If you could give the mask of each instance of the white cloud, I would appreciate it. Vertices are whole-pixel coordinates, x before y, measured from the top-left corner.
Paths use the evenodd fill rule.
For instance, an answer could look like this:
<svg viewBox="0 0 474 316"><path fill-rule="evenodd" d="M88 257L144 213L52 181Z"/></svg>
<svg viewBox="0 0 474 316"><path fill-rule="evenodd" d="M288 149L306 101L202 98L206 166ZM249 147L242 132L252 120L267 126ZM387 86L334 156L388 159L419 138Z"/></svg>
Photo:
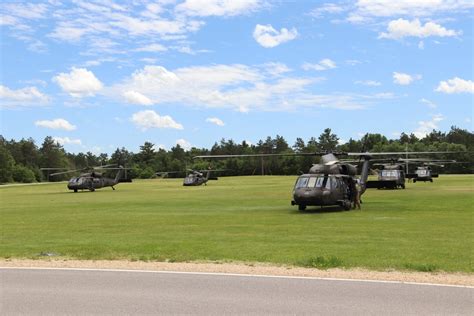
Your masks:
<svg viewBox="0 0 474 316"><path fill-rule="evenodd" d="M474 93L474 82L470 80L466 80L456 77L453 78L446 81L441 81L435 91L449 94L458 93Z"/></svg>
<svg viewBox="0 0 474 316"><path fill-rule="evenodd" d="M418 43L418 48L422 50L423 48L424 50L425 45L424 47L424 43L425 42L421 41Z"/></svg>
<svg viewBox="0 0 474 316"><path fill-rule="evenodd" d="M438 128L438 123L445 119L444 118L443 115L439 114L435 114L437 115L433 115L431 120L429 121L419 121L418 123L418 127L413 133L416 137L421 138L423 138L433 130Z"/></svg>
<svg viewBox="0 0 474 316"><path fill-rule="evenodd" d="M223 126L225 125L223 121L221 119L214 117L210 117L212 118L208 118L207 117L206 122L212 123L219 126Z"/></svg>
<svg viewBox="0 0 474 316"><path fill-rule="evenodd" d="M13 16L19 18L31 20L44 19L48 9L46 4L22 3L11 3L7 2L2 5L2 9L6 12L8 12L8 15Z"/></svg>
<svg viewBox="0 0 474 316"><path fill-rule="evenodd" d="M462 31L449 30L440 25L433 22L428 22L422 25L420 21L417 19L410 21L400 18L400 19L392 21L388 24L387 33L380 33L378 38L396 39L400 39L406 37L415 37L424 38L432 36L445 37L451 37L456 36L462 34Z"/></svg>
<svg viewBox="0 0 474 316"><path fill-rule="evenodd" d="M331 3L326 3L322 5L321 6L314 9L310 12L310 15L316 18L319 18L329 14L338 14L347 11L348 7L344 5L337 4Z"/></svg>
<svg viewBox="0 0 474 316"><path fill-rule="evenodd" d="M39 91L35 86L27 87L15 90L13 90L5 86L0 85L0 106L3 107L10 108L26 106L32 106L43 105L47 104L51 100L48 96Z"/></svg>
<svg viewBox="0 0 474 316"><path fill-rule="evenodd" d="M380 82L372 80L363 80L361 81L356 81L353 83L357 84L369 86L380 86L381 84Z"/></svg>
<svg viewBox="0 0 474 316"><path fill-rule="evenodd" d="M258 0L240 0L236 1L230 0L187 0L177 6L176 10L187 15L192 16L232 16L251 13L262 7L262 1Z"/></svg>
<svg viewBox="0 0 474 316"><path fill-rule="evenodd" d="M53 140L61 145L73 144L74 145L81 145L82 143L80 139L72 139L68 137L53 137Z"/></svg>
<svg viewBox="0 0 474 316"><path fill-rule="evenodd" d="M431 101L424 98L420 99L420 103L421 102L425 104L429 107L431 108L435 108L437 107L436 104Z"/></svg>
<svg viewBox="0 0 474 316"><path fill-rule="evenodd" d="M273 28L270 24L264 25L257 24L254 30L253 35L254 39L262 46L266 48L272 48L277 46L285 42L295 39L299 35L295 27L290 30L283 28L279 31Z"/></svg>
<svg viewBox="0 0 474 316"><path fill-rule="evenodd" d="M379 0L358 0L355 6L355 11L351 13L350 17L359 17L363 18L372 17L412 16L418 17L423 16L429 16L435 14L449 12L457 12L469 9L474 7L474 3L470 0L400 0L395 1Z"/></svg>
<svg viewBox="0 0 474 316"><path fill-rule="evenodd" d="M72 96L78 98L88 96L93 96L99 91L103 88L103 84L98 80L92 72L86 69L82 68L77 68L73 67L70 73L61 73L53 78L53 81L57 83L63 90L68 93Z"/></svg>
<svg viewBox="0 0 474 316"><path fill-rule="evenodd" d="M192 148L192 146L190 142L184 139L178 139L177 141L176 139L176 144L183 148L183 149L188 150Z"/></svg>
<svg viewBox="0 0 474 316"><path fill-rule="evenodd" d="M76 130L76 126L71 124L71 123L64 119L60 118L52 120L40 120L35 122L36 126L48 128L53 129L60 129L68 131Z"/></svg>
<svg viewBox="0 0 474 316"><path fill-rule="evenodd" d="M284 74L285 73L292 71L291 70L288 66L282 63L276 62L269 62L264 64L263 63L263 67L267 73L273 76L278 77Z"/></svg>
<svg viewBox="0 0 474 316"><path fill-rule="evenodd" d="M155 43L156 44L152 44L135 49L135 51L140 52L160 52L167 51L167 48L161 44Z"/></svg>
<svg viewBox="0 0 474 316"><path fill-rule="evenodd" d="M308 63L304 63L301 67L305 70L313 70L320 71L337 68L336 63L330 59L326 58L327 59L323 59L316 64Z"/></svg>
<svg viewBox="0 0 474 316"><path fill-rule="evenodd" d="M393 82L400 85L408 85L412 83L412 82L416 80L420 80L422 77L421 75L412 75L404 73L394 72L393 73Z"/></svg>
<svg viewBox="0 0 474 316"><path fill-rule="evenodd" d="M127 101L127 102L135 104L144 105L152 105L153 103L153 101L151 100L146 96L138 92L134 91L127 91L123 93L123 95Z"/></svg>
<svg viewBox="0 0 474 316"><path fill-rule="evenodd" d="M308 77L297 77L275 76L267 70L265 64L252 67L239 64L229 65L196 66L169 70L161 66L149 65L136 71L128 78L119 83L104 90L104 95L114 98L119 102L123 102L126 98L120 98L124 91L133 91L144 95L154 104L175 104L200 108L227 108L242 112L255 111L294 111L301 108L334 108L351 110L365 108L377 100L388 98L386 94L361 95L340 93L328 95L314 94L309 87L320 82L322 78Z"/></svg>
<svg viewBox="0 0 474 316"><path fill-rule="evenodd" d="M144 131L151 128L167 128L183 130L183 126L175 121L169 116L161 116L154 111L150 110L142 111L132 114L131 120L134 124Z"/></svg>

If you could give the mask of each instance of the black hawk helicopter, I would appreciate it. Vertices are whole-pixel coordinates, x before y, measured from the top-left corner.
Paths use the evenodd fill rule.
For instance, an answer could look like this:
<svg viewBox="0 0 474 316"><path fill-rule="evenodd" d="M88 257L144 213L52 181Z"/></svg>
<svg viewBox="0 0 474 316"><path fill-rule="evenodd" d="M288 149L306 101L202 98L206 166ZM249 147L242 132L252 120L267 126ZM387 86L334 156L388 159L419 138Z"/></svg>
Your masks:
<svg viewBox="0 0 474 316"><path fill-rule="evenodd" d="M73 190L74 192L78 192L78 190L88 190L93 192L97 189L105 187L110 187L115 190L114 186L121 182L130 182L130 180L121 181L121 178L125 169L120 165L117 169L115 166L117 165L105 165L96 167L71 170L49 174L53 176L90 170L89 172L83 173L76 177L71 178L68 182L67 186L69 190ZM110 178L103 176L102 172L97 172L96 170L119 170L114 178Z"/></svg>
<svg viewBox="0 0 474 316"><path fill-rule="evenodd" d="M438 178L439 174L433 172L430 166L418 166L414 173L408 175L409 178L412 179L413 183L417 183L415 182L420 181L427 182L425 181L433 182L433 178Z"/></svg>
<svg viewBox="0 0 474 316"><path fill-rule="evenodd" d="M418 159L410 159L406 162L414 164L420 164L420 166L417 166L414 173L407 173L407 178L411 179L415 183L418 181L428 182L433 182L433 178L438 178L439 174L433 171L431 167L434 166L442 168L446 164L456 164L460 163L461 164L465 162L458 162L455 160L440 160Z"/></svg>
<svg viewBox="0 0 474 316"><path fill-rule="evenodd" d="M372 165L381 167L377 172L378 180L372 180L367 182L367 188L375 188L380 189L384 188L389 189L393 189L400 188L405 189L405 185L406 179L412 179L415 183L419 177L420 181L432 181L432 177L438 177L438 173L433 173L430 166L445 166L441 163L456 163L456 160L438 160L422 158L400 158L396 159L380 159L375 161L384 161L387 163L377 163ZM421 164L414 173L408 173L408 164Z"/></svg>
<svg viewBox="0 0 474 316"><path fill-rule="evenodd" d="M224 171L222 170L214 170L210 169L204 170L200 170L188 169L186 175L183 180L183 186L192 186L207 185L208 180L218 180L218 177L211 177L211 172ZM167 171L165 172L156 172L156 175L162 177L162 178L167 177L171 174L182 173L185 171Z"/></svg>
<svg viewBox="0 0 474 316"><path fill-rule="evenodd" d="M299 153L277 154L254 154L232 155L218 155L196 156L193 158L208 159L230 158L249 157L294 156L321 156L321 163L317 164L313 164L308 173L300 175L297 179L293 191L293 198L290 205L298 205L298 209L301 211L305 210L307 206L339 206L347 210L351 209L352 198L356 185L360 186L360 196L367 190L367 181L370 169L370 162L373 156L383 156L422 154L427 154L448 153L446 152L379 152L375 153L367 152L364 153L324 152L322 153ZM362 163L361 172L360 177L357 177L357 167L349 162L341 161L336 157L342 155L358 157L358 163Z"/></svg>
<svg viewBox="0 0 474 316"><path fill-rule="evenodd" d="M393 189L400 188L405 189L405 185L406 175L404 170L404 166L402 164L393 163L389 163L385 164L373 164L378 165L382 167L378 170L378 180L367 181L367 188L372 188L383 189L381 188Z"/></svg>
<svg viewBox="0 0 474 316"><path fill-rule="evenodd" d="M198 186L203 184L206 185L209 180L218 180L218 178L216 177L211 177L211 171L218 171L216 170L212 170L208 169L210 170L189 170L189 172L183 181L183 186Z"/></svg>

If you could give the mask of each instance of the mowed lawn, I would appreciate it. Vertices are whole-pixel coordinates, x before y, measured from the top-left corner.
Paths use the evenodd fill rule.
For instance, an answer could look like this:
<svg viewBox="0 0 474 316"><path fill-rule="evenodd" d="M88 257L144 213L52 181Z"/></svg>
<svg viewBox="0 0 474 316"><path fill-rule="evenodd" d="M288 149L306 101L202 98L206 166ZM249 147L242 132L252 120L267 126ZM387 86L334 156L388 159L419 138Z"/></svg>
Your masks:
<svg viewBox="0 0 474 316"><path fill-rule="evenodd" d="M432 183L407 183L407 190L368 190L363 197L362 211L310 208L304 213L289 205L295 176L224 177L200 187L183 187L180 179L141 180L117 185L116 190L106 188L93 192L70 193L64 183L0 187L0 225L1 231L0 258L43 258L41 254L49 253L65 259L119 259L157 261L174 261L261 262L320 267L362 267L380 270L386 269L432 271L473 271L473 254L474 176L456 176L442 175Z"/></svg>

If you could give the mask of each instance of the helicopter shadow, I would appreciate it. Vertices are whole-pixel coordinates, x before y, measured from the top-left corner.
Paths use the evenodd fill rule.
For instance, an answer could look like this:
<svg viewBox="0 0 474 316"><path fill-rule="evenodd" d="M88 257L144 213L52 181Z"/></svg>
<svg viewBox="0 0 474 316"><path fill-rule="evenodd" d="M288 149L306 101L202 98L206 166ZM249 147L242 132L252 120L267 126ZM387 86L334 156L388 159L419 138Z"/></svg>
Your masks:
<svg viewBox="0 0 474 316"><path fill-rule="evenodd" d="M309 207L305 210L304 211L296 210L291 210L290 213L293 214L298 215L317 214L332 213L345 212L349 212L338 206L329 206L323 207L315 206L313 207Z"/></svg>

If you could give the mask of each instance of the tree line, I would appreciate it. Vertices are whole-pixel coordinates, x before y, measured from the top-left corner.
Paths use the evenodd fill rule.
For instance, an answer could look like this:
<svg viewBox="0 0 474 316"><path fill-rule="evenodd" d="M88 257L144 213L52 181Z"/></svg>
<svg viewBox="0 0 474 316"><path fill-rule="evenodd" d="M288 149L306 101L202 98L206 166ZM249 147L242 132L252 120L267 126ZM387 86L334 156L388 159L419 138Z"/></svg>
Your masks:
<svg viewBox="0 0 474 316"><path fill-rule="evenodd" d="M131 178L154 178L157 172L176 171L168 175L172 177L183 177L188 167L197 170L210 169L221 169L220 175L248 175L261 174L284 175L296 175L307 171L313 163L317 163L319 158L308 156L255 157L208 160L192 159L199 155L258 154L280 154L311 153L323 151L357 152L422 151L460 151L464 153L453 155L438 155L435 159L455 159L466 163L460 164L446 164L440 173L474 173L474 159L470 152L474 151L474 133L453 126L448 133L434 130L423 138L418 138L413 134L402 133L398 139L390 139L380 134L367 134L359 140L350 139L341 145L338 136L327 127L318 137L312 137L306 141L299 137L291 146L283 136L269 137L254 144L245 142L237 143L232 140L221 139L210 148L193 148L186 150L177 145L168 150L160 148L158 150L152 142L145 142L136 154L124 148L117 148L110 156L105 153L96 155L91 152L81 153L69 153L49 135L39 147L33 139L7 140L0 134L0 183L19 182L25 183L47 181L58 181L68 179L72 174L66 174L48 179L52 170L42 170L42 168L57 168L61 170L80 169L109 164L115 164L127 167L127 176Z"/></svg>

